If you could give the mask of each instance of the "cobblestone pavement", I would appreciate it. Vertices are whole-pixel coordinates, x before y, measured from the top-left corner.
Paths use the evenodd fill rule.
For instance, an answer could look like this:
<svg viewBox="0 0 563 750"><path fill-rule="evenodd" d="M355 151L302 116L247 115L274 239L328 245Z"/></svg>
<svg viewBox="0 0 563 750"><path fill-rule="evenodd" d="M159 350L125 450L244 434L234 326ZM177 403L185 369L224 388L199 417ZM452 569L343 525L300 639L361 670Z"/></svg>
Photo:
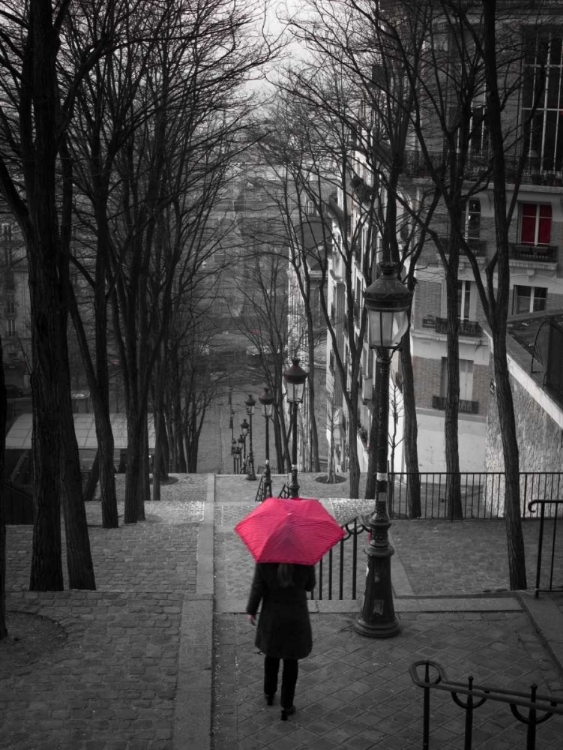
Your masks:
<svg viewBox="0 0 563 750"><path fill-rule="evenodd" d="M312 656L301 662L296 701L298 712L287 722L279 721L279 707L266 707L262 689L262 657L254 647L254 632L243 613L255 563L231 527L254 508L249 483L241 477L216 477L215 582L217 609L215 632L214 750L285 750L345 748L372 750L383 748L420 749L422 740L422 690L413 685L408 669L414 661L429 659L439 663L452 681L474 676L476 683L525 691L535 682L543 693L563 695L563 675L517 600L509 596L504 521L394 521L390 531L397 554L391 559L401 636L386 640L374 640L357 635L352 627L360 602L340 602L342 615L328 609L312 615L314 646ZM487 703L475 714L474 749L501 750L525 746L525 727L515 721L507 705ZM436 691L432 696L432 750L463 747L464 712ZM342 521L367 508L365 502L324 495L324 505ZM562 717L555 717L538 729L538 749L561 748ZM524 525L528 561L534 560L538 527L532 520ZM464 602L464 611L460 611L459 597L484 595L489 595L487 612ZM301 496L319 496L313 476L300 474ZM358 565L360 589L366 562L360 547ZM431 608L412 597L435 597ZM403 611L411 604L417 612Z"/></svg>
<svg viewBox="0 0 563 750"><path fill-rule="evenodd" d="M422 745L422 690L413 685L408 669L414 661L428 659L438 661L453 681L474 675L476 683L524 691L534 682L542 693L562 692L562 681L524 613L448 613L401 615L402 635L385 641L366 639L353 632L351 615L312 614L314 646L312 655L301 662L295 702L299 711L286 722L280 722L279 701L272 708L265 705L262 686L263 658L253 645L254 632L243 615L225 614L216 617L216 684L214 722L214 750L261 750L268 747L277 750L328 750L332 748L419 750ZM525 747L525 726L515 722L507 705L489 703L475 711L474 749L509 750ZM464 712L436 691L432 695L431 750L463 747ZM563 717L555 717L538 729L537 750L561 748Z"/></svg>
<svg viewBox="0 0 563 750"><path fill-rule="evenodd" d="M254 632L243 614L254 563L232 528L255 504L256 482L224 474L216 477L180 475L162 488L162 501L146 503L146 522L103 530L98 500L86 505L98 591L27 592L33 530L18 526L7 528L7 610L50 619L61 637L34 662L7 674L0 663L0 750L260 750L420 748L422 692L412 684L408 666L418 659L432 659L443 665L452 680L473 674L477 682L526 690L534 680L544 692L562 694L563 594L540 598L539 604L552 617L547 631L538 626L523 598L507 594L506 547L503 522L394 522L390 530L396 550L392 563L396 607L403 634L385 641L362 638L351 628L360 606L355 600L311 602L315 646L311 657L302 661L296 701L299 712L287 722L279 721L279 707L265 708L261 686L262 659L253 645ZM477 711L474 749L502 750L523 747L523 729L506 709L487 704ZM431 750L460 748L464 715L450 702L433 693ZM304 474L299 476L302 496L319 497L341 522L369 509L369 502L347 500L347 483L327 486ZM539 727L537 750L561 749L562 723L557 716ZM529 571L537 533L535 522L525 522ZM360 590L365 564L361 543L357 564ZM123 477L117 476L120 509L123 514ZM275 486L281 488L285 477L275 476Z"/></svg>
<svg viewBox="0 0 563 750"><path fill-rule="evenodd" d="M97 591L28 592L32 527L8 526L7 608L9 612L23 612L51 619L63 627L65 637L56 648L25 667L8 676L0 670L0 749L5 750L166 750L172 749L176 690L178 679L182 603L196 593L198 523L201 519L206 476L181 477L173 484L163 486L161 503L146 503L146 522L106 530L101 527L100 502L87 503L90 541L97 584ZM123 477L118 477L118 496L123 497Z"/></svg>

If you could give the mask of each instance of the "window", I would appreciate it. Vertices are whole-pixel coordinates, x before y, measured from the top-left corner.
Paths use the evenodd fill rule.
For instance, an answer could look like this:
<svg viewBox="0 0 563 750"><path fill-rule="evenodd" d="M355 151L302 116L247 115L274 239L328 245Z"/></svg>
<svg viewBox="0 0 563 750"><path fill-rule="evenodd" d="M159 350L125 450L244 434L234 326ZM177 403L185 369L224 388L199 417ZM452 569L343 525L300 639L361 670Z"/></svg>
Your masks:
<svg viewBox="0 0 563 750"><path fill-rule="evenodd" d="M16 313L16 305L15 301L13 297L9 297L6 299L5 308L5 314L8 315L15 315Z"/></svg>
<svg viewBox="0 0 563 750"><path fill-rule="evenodd" d="M6 322L7 337L12 337L16 336L16 323L15 319L8 319Z"/></svg>
<svg viewBox="0 0 563 750"><path fill-rule="evenodd" d="M318 212L316 203L310 197L306 197L305 214L308 216L317 216Z"/></svg>
<svg viewBox="0 0 563 750"><path fill-rule="evenodd" d="M471 119L470 142L469 147L471 159L487 159L489 151L489 134L487 122L487 115L485 106L481 104L472 107L471 114Z"/></svg>
<svg viewBox="0 0 563 750"><path fill-rule="evenodd" d="M547 293L547 288L514 285L513 297L512 314L518 314L536 312L542 311L546 309Z"/></svg>
<svg viewBox="0 0 563 750"><path fill-rule="evenodd" d="M459 359L460 392L459 399L465 401L472 401L473 360ZM448 381L447 372L447 358L442 358L441 379L441 398L447 398L447 385Z"/></svg>
<svg viewBox="0 0 563 750"><path fill-rule="evenodd" d="M551 233L552 209L550 204L521 204L520 209L520 243L530 245L550 245Z"/></svg>
<svg viewBox="0 0 563 750"><path fill-rule="evenodd" d="M458 318L461 320L468 320L470 313L471 283L468 281L457 281L458 291Z"/></svg>
<svg viewBox="0 0 563 750"><path fill-rule="evenodd" d="M480 235L481 205L479 200L473 199L468 201L467 208L463 211L462 218L465 238L469 240L474 239L479 239Z"/></svg>
<svg viewBox="0 0 563 750"><path fill-rule="evenodd" d="M522 116L525 132L529 139L528 162L531 171L561 171L563 167L563 118L559 115L563 109L563 78L562 51L563 29L559 28L545 29L538 31L530 31L526 43L525 74L523 91ZM538 109L530 121L530 116L535 103Z"/></svg>

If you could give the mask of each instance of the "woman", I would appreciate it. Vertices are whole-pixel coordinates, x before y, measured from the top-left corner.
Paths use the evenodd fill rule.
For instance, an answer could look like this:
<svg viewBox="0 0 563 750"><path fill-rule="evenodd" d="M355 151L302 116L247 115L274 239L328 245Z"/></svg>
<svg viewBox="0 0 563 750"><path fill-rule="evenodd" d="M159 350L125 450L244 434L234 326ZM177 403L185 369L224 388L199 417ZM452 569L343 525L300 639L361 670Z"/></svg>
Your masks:
<svg viewBox="0 0 563 750"><path fill-rule="evenodd" d="M312 651L312 634L306 592L314 590L315 584L315 566L294 565L273 563L261 563L256 566L246 612L251 625L256 624L256 614L262 601L256 636L255 644L265 656L264 669L264 691L268 705L272 705L277 688L280 660L283 660L281 693L282 721L295 712L293 702L298 674L298 660L307 656Z"/></svg>

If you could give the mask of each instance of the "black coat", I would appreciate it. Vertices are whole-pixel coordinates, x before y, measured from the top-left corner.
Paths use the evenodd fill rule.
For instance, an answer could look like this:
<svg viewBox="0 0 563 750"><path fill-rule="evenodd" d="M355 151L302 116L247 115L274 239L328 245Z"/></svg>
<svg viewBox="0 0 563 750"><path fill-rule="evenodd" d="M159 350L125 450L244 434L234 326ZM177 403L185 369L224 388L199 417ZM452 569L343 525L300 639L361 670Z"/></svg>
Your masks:
<svg viewBox="0 0 563 750"><path fill-rule="evenodd" d="M258 621L255 643L258 649L267 656L285 659L300 659L305 657L312 651L312 634L307 602L306 592L315 589L315 566L293 565L293 585L285 588L279 584L277 574L278 563L262 563L256 565L246 613L255 616L262 601L261 611Z"/></svg>

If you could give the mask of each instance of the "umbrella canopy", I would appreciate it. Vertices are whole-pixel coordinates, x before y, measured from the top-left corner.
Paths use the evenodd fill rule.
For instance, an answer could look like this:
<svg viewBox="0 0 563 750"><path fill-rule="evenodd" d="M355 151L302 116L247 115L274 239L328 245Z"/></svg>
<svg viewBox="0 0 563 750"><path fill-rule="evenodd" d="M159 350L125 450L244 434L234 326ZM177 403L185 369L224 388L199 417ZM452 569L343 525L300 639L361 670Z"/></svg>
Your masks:
<svg viewBox="0 0 563 750"><path fill-rule="evenodd" d="M327 512L321 503L316 499L296 498L289 499L272 497L267 499L236 525L235 530L258 563L274 562L307 565L315 565L329 549L342 539L345 533L333 516Z"/></svg>

